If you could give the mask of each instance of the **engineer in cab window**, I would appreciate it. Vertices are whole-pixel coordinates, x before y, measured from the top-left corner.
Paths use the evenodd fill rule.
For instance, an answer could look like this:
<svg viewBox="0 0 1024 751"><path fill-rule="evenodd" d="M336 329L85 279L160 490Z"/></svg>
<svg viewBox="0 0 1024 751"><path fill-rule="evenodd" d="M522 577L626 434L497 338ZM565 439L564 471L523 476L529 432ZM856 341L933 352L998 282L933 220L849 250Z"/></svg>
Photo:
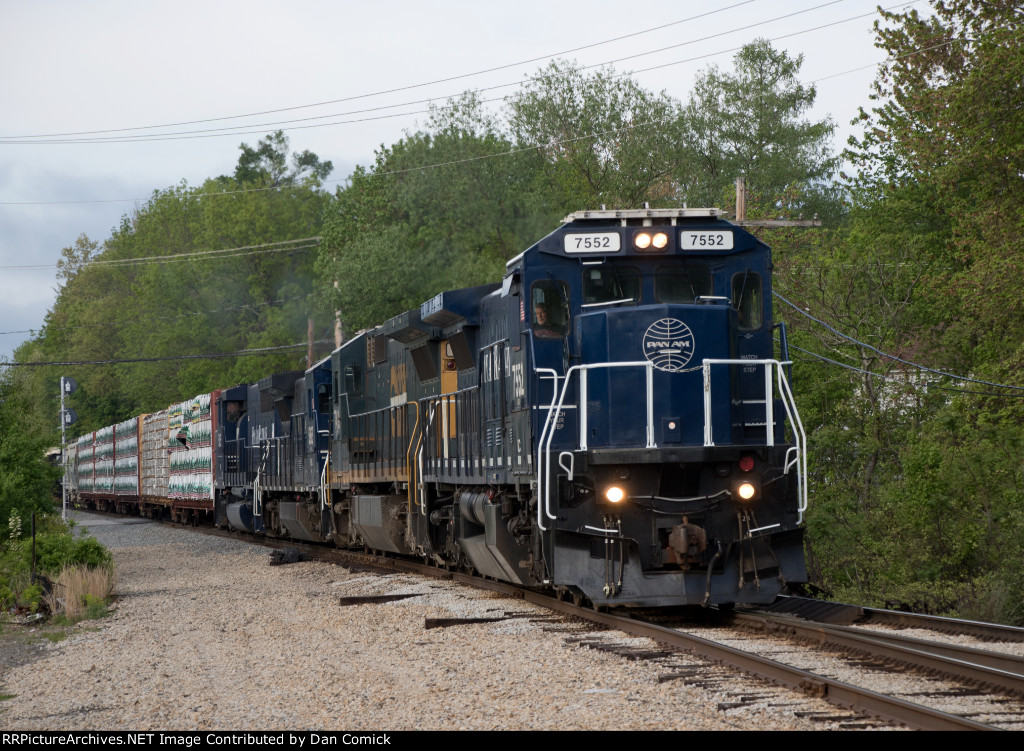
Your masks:
<svg viewBox="0 0 1024 751"><path fill-rule="evenodd" d="M551 313L546 303L540 302L535 304L534 309L534 334L537 338L550 339L561 338L563 334L563 328L554 322L551 317Z"/></svg>

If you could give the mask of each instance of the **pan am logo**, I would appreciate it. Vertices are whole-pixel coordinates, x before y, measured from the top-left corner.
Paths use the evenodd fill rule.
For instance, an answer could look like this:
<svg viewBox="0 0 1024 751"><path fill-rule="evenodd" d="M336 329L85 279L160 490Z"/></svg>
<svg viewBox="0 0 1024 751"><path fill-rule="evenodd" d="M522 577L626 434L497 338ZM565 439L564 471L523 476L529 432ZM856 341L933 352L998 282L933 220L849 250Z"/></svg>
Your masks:
<svg viewBox="0 0 1024 751"><path fill-rule="evenodd" d="M691 359L694 349L694 337L689 327L680 320L672 318L663 318L653 323L646 331L643 338L643 349L645 357L653 363L655 368L667 372L677 372L684 368Z"/></svg>

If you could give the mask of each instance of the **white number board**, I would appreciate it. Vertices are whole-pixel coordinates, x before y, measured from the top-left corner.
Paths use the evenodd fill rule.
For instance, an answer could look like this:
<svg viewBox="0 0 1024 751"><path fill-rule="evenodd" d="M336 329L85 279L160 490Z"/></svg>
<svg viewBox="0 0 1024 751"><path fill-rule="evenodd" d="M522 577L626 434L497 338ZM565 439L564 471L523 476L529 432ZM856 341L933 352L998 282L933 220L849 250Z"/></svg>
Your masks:
<svg viewBox="0 0 1024 751"><path fill-rule="evenodd" d="M733 250L733 231L689 230L683 230L680 234L680 250Z"/></svg>
<svg viewBox="0 0 1024 751"><path fill-rule="evenodd" d="M564 249L566 253L605 253L618 252L622 246L619 232L606 233L588 233L568 234L564 235Z"/></svg>

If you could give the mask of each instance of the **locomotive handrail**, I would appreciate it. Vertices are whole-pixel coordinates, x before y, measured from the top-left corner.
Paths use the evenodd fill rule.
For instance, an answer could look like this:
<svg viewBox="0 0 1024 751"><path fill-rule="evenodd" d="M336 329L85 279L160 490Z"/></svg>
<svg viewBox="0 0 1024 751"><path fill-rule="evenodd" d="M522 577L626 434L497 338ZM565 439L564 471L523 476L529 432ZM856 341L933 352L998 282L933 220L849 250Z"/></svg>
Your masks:
<svg viewBox="0 0 1024 751"><path fill-rule="evenodd" d="M543 495L541 484L541 475L543 463L542 454L545 437L551 424L550 416L555 408L556 398L558 394L558 384L559 374L552 368L535 368L535 372L542 378L549 378L553 379L552 399L548 414L538 440L538 455L536 467L538 475L537 486L538 499L537 508L537 518L538 528L542 531L547 531L542 519L542 514L546 513L550 520L554 520L558 517L550 515L542 501Z"/></svg>
<svg viewBox="0 0 1024 751"><path fill-rule="evenodd" d="M809 500L807 482L807 458L806 454L807 440L806 433L797 409L791 387L783 371L783 364L791 367L792 363L782 362L778 368L778 379L780 392L785 394L783 402L793 427L797 445L793 460L788 462L785 468L786 473L796 462L798 483L798 524L803 522L803 517L808 507Z"/></svg>
<svg viewBox="0 0 1024 751"><path fill-rule="evenodd" d="M254 516L262 516L262 499L261 494L260 481L262 473L265 468L265 464L269 453L269 442L265 442L260 451L261 455L254 482L254 499L253 508Z"/></svg>
<svg viewBox="0 0 1024 751"><path fill-rule="evenodd" d="M326 451L319 452L324 455L324 465L321 472L320 483L320 489L321 511L331 506L328 502L329 494L328 483L329 485L330 443L330 431L326 430L319 430L316 435L327 435L328 439L328 447Z"/></svg>
<svg viewBox="0 0 1024 751"><path fill-rule="evenodd" d="M539 441L537 473L538 471L538 523L542 531L546 531L541 522L541 510L551 520L556 520L558 516L551 514L549 489L550 479L551 451L550 447L572 376L576 372L580 373L580 386L578 410L579 414L579 450L587 450L586 432L587 426L586 407L587 385L587 373L591 370L626 367L643 367L646 371L646 392L647 412L646 448L657 448L654 438L653 395L653 362L646 360L583 364L570 367L566 372L556 405L553 397ZM554 374L556 392L558 373L550 369L536 369L536 372L546 371Z"/></svg>
<svg viewBox="0 0 1024 751"><path fill-rule="evenodd" d="M422 481L423 471L423 456L425 445L423 440L432 425L435 411L433 403L428 400L428 417L424 428L421 432L416 452L417 456L417 470L419 478L419 483L420 499L419 503L421 516L427 517L426 509L425 486Z"/></svg>
<svg viewBox="0 0 1024 751"><path fill-rule="evenodd" d="M575 456L573 452L569 451L563 451L559 454L558 461L559 467L567 473L568 479L570 482L573 480L574 474ZM563 462L563 458L568 456L569 465L567 468Z"/></svg>
<svg viewBox="0 0 1024 751"><path fill-rule="evenodd" d="M412 460L413 448L414 441L418 446L417 432L419 427L420 415L419 401L407 402L416 408L415 413L415 420L406 453L406 463L409 474L409 480L407 483L407 492L408 510L411 515L413 509L415 494L415 487L418 480L417 470Z"/></svg>
<svg viewBox="0 0 1024 751"><path fill-rule="evenodd" d="M774 370L782 403L789 421L793 429L795 446L789 448L785 455L784 473L788 473L795 465L797 474L798 524L803 522L803 517L808 507L806 435L784 368L793 363L771 359L703 359L705 437L704 446L714 446L711 413L711 384L710 371L712 365L762 365L765 370L765 412L766 446L774 447L774 394L772 374Z"/></svg>
<svg viewBox="0 0 1024 751"><path fill-rule="evenodd" d="M598 363L573 366L567 373L566 382L563 386L564 391L573 370L579 369L582 373L594 369L618 367L644 367L646 372L647 434L647 441L646 448L657 448L654 438L653 361L643 361ZM587 402L588 380L585 374L580 376L579 421L579 447L582 451L587 449Z"/></svg>
<svg viewBox="0 0 1024 751"><path fill-rule="evenodd" d="M431 436L438 439L436 443L440 446L428 459L437 461L433 471L440 471L440 462L456 458L464 458L472 462L472 456L468 446L459 445L455 447L456 455L452 456L448 441L453 439L457 440L465 433L457 428L459 420L468 417L462 413L468 410L467 397L474 392L479 391L479 386L474 385L455 390L422 398L418 401L430 408L429 418L423 428L421 441L434 425L433 421L435 414L439 417L436 428L439 432ZM453 427L456 428L454 437L449 435ZM454 423L451 414L454 410ZM422 472L419 480L422 482ZM415 452L422 455L422 451Z"/></svg>

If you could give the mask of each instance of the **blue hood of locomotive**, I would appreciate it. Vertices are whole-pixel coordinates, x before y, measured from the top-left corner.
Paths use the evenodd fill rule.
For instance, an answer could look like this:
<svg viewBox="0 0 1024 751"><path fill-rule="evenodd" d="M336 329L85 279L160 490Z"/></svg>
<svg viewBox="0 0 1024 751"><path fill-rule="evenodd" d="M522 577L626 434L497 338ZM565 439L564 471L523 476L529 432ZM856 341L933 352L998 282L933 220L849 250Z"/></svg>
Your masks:
<svg viewBox="0 0 1024 751"><path fill-rule="evenodd" d="M730 306L721 304L665 304L652 306L611 308L579 315L575 324L581 364L621 361L651 361L653 365L654 440L659 447L704 445L703 359L733 358L732 345L736 328L736 313ZM588 374L587 415L587 443L590 448L645 447L647 414L645 370L638 368L595 369ZM730 400L718 398L714 400L712 416L716 436L730 436ZM730 394L730 367L713 367L712 388L715 394Z"/></svg>

